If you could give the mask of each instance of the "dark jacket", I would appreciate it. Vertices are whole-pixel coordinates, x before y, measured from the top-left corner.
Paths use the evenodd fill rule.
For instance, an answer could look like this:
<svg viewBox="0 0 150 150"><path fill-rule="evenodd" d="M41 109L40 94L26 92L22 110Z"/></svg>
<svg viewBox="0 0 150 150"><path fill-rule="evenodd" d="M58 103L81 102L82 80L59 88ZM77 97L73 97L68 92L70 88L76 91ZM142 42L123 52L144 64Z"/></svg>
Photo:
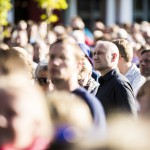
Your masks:
<svg viewBox="0 0 150 150"><path fill-rule="evenodd" d="M106 115L111 112L114 111L128 112L131 113L136 114L136 106L133 90L127 78L121 74L118 70L119 69L114 69L112 70L102 77L102 75L99 79L100 86L99 87L96 96L101 102L104 108Z"/></svg>

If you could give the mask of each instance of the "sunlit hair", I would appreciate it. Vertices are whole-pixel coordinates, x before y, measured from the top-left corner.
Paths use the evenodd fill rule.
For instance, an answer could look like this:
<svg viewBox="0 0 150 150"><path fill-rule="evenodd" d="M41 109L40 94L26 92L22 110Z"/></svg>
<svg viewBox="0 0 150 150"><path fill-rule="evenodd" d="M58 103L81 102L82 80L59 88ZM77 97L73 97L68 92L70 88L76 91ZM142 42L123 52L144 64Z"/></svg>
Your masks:
<svg viewBox="0 0 150 150"><path fill-rule="evenodd" d="M82 60L80 59L84 58L84 53L83 53L78 45L74 39L70 36L65 36L58 38L52 45L51 43L50 50L54 47L56 46L54 45L61 44L62 46L67 45L71 47L73 47L69 50L73 51L77 60ZM60 50L61 52L61 49Z"/></svg>
<svg viewBox="0 0 150 150"><path fill-rule="evenodd" d="M28 69L29 77L32 78L35 76L33 74L34 70L33 65L31 60L30 60L28 52L23 48L19 47L11 47L13 48L9 50L14 50L18 51L21 55L21 56L25 62Z"/></svg>
<svg viewBox="0 0 150 150"><path fill-rule="evenodd" d="M32 78L33 72L32 64L29 61L23 54L18 51L14 49L3 50L1 48L0 53L0 75L8 75L15 72L26 74L28 77Z"/></svg>
<svg viewBox="0 0 150 150"><path fill-rule="evenodd" d="M131 62L131 61L133 57L133 51L132 47L128 41L124 39L115 39L117 40L113 40L113 43L118 47L120 55L122 56L120 57L123 57L126 62Z"/></svg>
<svg viewBox="0 0 150 150"><path fill-rule="evenodd" d="M55 127L65 125L69 125L77 127L84 131L91 127L92 123L92 116L89 108L87 104L79 97L75 95L65 91L55 91L48 94L47 93L47 97L50 113L51 117L53 120L54 125L55 123Z"/></svg>

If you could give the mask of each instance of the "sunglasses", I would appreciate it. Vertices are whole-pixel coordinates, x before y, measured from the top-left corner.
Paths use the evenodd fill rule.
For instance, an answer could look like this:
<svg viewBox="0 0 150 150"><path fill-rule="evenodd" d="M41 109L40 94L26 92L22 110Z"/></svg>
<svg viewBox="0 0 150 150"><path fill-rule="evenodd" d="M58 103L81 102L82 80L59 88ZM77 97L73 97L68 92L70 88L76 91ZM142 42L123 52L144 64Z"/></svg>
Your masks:
<svg viewBox="0 0 150 150"><path fill-rule="evenodd" d="M36 82L40 84L40 85L44 85L49 84L49 79L44 77L38 77L40 78L36 78Z"/></svg>

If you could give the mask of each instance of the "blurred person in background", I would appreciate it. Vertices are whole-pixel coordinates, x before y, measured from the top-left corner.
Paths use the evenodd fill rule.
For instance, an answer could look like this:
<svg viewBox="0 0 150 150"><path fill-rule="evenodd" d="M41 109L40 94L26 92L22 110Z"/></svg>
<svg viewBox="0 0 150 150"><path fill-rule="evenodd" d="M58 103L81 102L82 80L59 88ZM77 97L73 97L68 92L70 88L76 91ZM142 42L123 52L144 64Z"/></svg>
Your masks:
<svg viewBox="0 0 150 150"><path fill-rule="evenodd" d="M84 58L88 60L90 63L92 67L92 78L94 78L96 82L97 81L98 81L99 76L100 76L99 72L98 72L94 69L93 62L93 50L91 50L89 46L87 44L83 43L78 43L79 46L84 54Z"/></svg>
<svg viewBox="0 0 150 150"><path fill-rule="evenodd" d="M27 22L27 28L28 38L28 42L32 44L36 42L37 42L38 38L39 38L38 35L38 26L34 21L30 20Z"/></svg>
<svg viewBox="0 0 150 150"><path fill-rule="evenodd" d="M93 46L94 42L94 38L92 33L86 26L85 28L85 24L83 20L80 16L76 16L72 18L70 25L72 30L72 34L75 35L77 32L80 33L81 37L82 35L82 40L84 40L84 44L85 43L89 46ZM77 37L77 36L78 35L74 36ZM83 37L84 35L84 39Z"/></svg>
<svg viewBox="0 0 150 150"><path fill-rule="evenodd" d="M30 61L23 52L22 50L20 51L16 49L18 48L11 48L13 49L3 50L1 48L0 53L0 76L6 76L10 74L18 73L19 74L23 74L28 77L28 78L32 80L33 78L33 67Z"/></svg>
<svg viewBox="0 0 150 150"><path fill-rule="evenodd" d="M54 89L54 85L53 85L49 76L48 67L48 63L46 62L40 62L37 67L35 71L35 82L40 85L45 92L52 91Z"/></svg>
<svg viewBox="0 0 150 150"><path fill-rule="evenodd" d="M43 40L39 40L38 42L32 44L33 46L34 53L33 60L34 62L38 63L43 61L47 61L48 59L48 46Z"/></svg>
<svg viewBox="0 0 150 150"><path fill-rule="evenodd" d="M86 88L88 92L93 94L95 95L97 91L97 89L99 85L99 83L94 80L96 79L92 78L92 66L90 62L89 63L88 59L85 58L83 61L83 66L80 72L79 71L78 80L79 84L85 88L85 90Z"/></svg>
<svg viewBox="0 0 150 150"><path fill-rule="evenodd" d="M140 63L139 64L141 73L145 78L149 78L150 76L150 49L143 49L143 51L141 53L140 59Z"/></svg>
<svg viewBox="0 0 150 150"><path fill-rule="evenodd" d="M46 21L41 21L40 23L39 21L38 28L38 35L39 39L44 40L45 40L47 33L47 29L48 27Z"/></svg>
<svg viewBox="0 0 150 150"><path fill-rule="evenodd" d="M57 36L54 31L48 31L46 38L46 43L50 46L55 40L56 42Z"/></svg>
<svg viewBox="0 0 150 150"><path fill-rule="evenodd" d="M56 25L53 29L54 32L57 38L60 38L66 35L67 35L67 33L66 28L62 25Z"/></svg>
<svg viewBox="0 0 150 150"><path fill-rule="evenodd" d="M134 93L135 98L140 87L144 84L145 80L144 76L141 75L140 70L136 65L137 64L132 63L133 55L133 50L131 45L127 40L123 39L115 39L117 40L113 40L113 43L117 46L119 50L119 55L120 53L119 58L118 67L120 71L120 73L121 73L129 80L134 92Z"/></svg>
<svg viewBox="0 0 150 150"><path fill-rule="evenodd" d="M150 149L149 139L150 137L149 133L150 131L150 127L149 129L150 122L141 120L136 120L130 117L123 114L119 114L116 116L111 116L108 120L108 134L105 140L99 144L99 145L96 150L143 150Z"/></svg>
<svg viewBox="0 0 150 150"><path fill-rule="evenodd" d="M19 75L17 73L15 74L11 74L6 77L1 77L0 80L0 149L3 150L38 150L46 150L50 143L53 134L51 120L48 111L48 107L43 92L37 87L32 85L28 79L23 74Z"/></svg>
<svg viewBox="0 0 150 150"><path fill-rule="evenodd" d="M138 112L139 116L145 118L149 119L150 115L150 80L147 80L140 89L137 94L137 99L139 103L139 110Z"/></svg>
<svg viewBox="0 0 150 150"><path fill-rule="evenodd" d="M99 76L98 72L94 69L93 64L92 51L90 49L85 43L78 43L79 46L84 54L83 65L83 66L80 72L79 73L78 80L80 85L87 89L89 92L95 95L97 91L97 89L99 85L99 83L97 82L100 75Z"/></svg>
<svg viewBox="0 0 150 150"><path fill-rule="evenodd" d="M75 143L80 141L86 137L87 136L96 136L95 133L98 130L93 130L93 119L89 108L85 101L84 101L79 97L69 92L65 91L55 91L48 94L47 97L49 108L50 115L52 119L52 121L54 128L54 136L52 142L51 142L49 150L70 150L70 149Z"/></svg>

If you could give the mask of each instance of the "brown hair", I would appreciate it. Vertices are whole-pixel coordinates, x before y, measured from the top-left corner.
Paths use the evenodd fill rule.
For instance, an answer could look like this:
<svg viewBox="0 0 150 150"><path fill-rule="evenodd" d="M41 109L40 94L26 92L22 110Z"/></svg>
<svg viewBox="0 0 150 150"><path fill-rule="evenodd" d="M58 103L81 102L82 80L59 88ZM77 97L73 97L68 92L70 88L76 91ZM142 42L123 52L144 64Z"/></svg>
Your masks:
<svg viewBox="0 0 150 150"><path fill-rule="evenodd" d="M122 56L120 57L123 57L126 62L130 62L132 60L133 56L133 50L130 44L127 40L123 39L118 39L111 41L118 47L120 55Z"/></svg>
<svg viewBox="0 0 150 150"><path fill-rule="evenodd" d="M18 72L22 73L21 72L25 74L29 75L29 77L32 77L32 70L33 72L31 65L27 59L25 59L25 56L21 53L18 51L14 49L4 50L1 49L0 52L0 75L8 75L12 73Z"/></svg>
<svg viewBox="0 0 150 150"><path fill-rule="evenodd" d="M73 48L71 49L69 50L72 50L74 51L74 54L77 60L80 60L84 57L84 53L83 53L78 45L74 39L70 36L64 36L59 38L55 41L55 42L51 44L50 49L51 50L55 45L60 44L65 45L69 45Z"/></svg>

